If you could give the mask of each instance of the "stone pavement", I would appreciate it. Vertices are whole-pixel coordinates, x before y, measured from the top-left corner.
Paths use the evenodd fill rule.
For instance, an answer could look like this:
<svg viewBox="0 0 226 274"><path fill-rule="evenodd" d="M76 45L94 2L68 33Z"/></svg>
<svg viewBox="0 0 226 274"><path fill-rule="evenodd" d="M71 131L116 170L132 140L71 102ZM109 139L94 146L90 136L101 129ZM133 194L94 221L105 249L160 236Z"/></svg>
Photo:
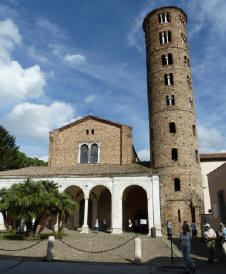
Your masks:
<svg viewBox="0 0 226 274"><path fill-rule="evenodd" d="M142 265L133 265L134 247L134 240L131 241L119 248L105 253L95 254L76 251L66 246L58 240L56 240L55 251L55 262L46 262L42 260L46 254L47 241L42 242L36 246L22 251L14 252L8 252L0 251L0 274L4 273L8 274L13 273L34 274L47 273L51 274L64 273L74 273L78 274L83 273L110 273L134 274L138 273L147 274L158 273L181 274L185 272L182 263L181 258L174 258L174 265L171 264L170 249L167 244L167 240L162 238L153 239L145 235L141 235L142 245ZM105 233L100 233L82 234L72 231L67 231L68 235L64 239L64 241L75 247L86 250L93 251L109 249L122 243L134 236L134 234L126 233L122 235L113 235ZM203 248L200 249L200 242L195 240L193 243L194 249L192 256L198 266L197 273L204 274L226 274L226 263L225 258L212 265L208 265L206 259L202 253ZM34 242L16 241L2 240L0 243L0 248L12 249L16 249L31 245ZM175 241L175 249L177 244Z"/></svg>

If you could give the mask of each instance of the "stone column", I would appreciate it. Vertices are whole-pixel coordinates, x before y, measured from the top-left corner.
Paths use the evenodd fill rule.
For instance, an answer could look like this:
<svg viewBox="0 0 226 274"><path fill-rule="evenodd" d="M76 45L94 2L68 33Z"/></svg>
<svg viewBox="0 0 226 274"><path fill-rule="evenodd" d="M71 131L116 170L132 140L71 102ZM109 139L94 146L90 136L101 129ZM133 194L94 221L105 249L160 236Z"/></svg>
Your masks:
<svg viewBox="0 0 226 274"><path fill-rule="evenodd" d="M116 199L112 199L112 234L121 234L122 232L122 197Z"/></svg>
<svg viewBox="0 0 226 274"><path fill-rule="evenodd" d="M85 200L84 207L84 219L82 228L81 233L89 233L88 220L88 200L90 200L86 197L83 199Z"/></svg>

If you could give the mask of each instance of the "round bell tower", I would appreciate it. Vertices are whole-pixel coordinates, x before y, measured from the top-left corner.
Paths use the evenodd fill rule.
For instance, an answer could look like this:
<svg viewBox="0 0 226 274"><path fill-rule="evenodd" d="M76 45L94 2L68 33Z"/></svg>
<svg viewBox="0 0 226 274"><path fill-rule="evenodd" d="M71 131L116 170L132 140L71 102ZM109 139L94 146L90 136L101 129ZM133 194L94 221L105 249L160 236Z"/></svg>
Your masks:
<svg viewBox="0 0 226 274"><path fill-rule="evenodd" d="M150 130L150 149L152 166L157 169L160 175L161 210L162 222L162 228L168 219L172 222L175 231L180 231L183 221L190 223L194 220L198 226L200 222L200 214L203 210L203 196L198 146L198 141L192 80L189 52L186 27L187 27L187 17L182 9L175 7L164 7L152 11L145 18L143 24L143 29L145 33L147 74L147 86Z"/></svg>

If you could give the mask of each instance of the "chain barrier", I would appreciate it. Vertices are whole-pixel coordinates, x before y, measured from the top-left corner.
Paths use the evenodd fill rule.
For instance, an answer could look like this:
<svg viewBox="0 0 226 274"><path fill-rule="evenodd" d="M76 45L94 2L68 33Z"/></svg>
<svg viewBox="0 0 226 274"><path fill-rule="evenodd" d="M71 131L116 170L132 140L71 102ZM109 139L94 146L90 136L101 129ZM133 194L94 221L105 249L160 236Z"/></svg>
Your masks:
<svg viewBox="0 0 226 274"><path fill-rule="evenodd" d="M68 247L77 251L86 253L97 254L109 252L122 247L122 246L126 246L125 245L139 236L137 233L135 236L131 238L120 244L119 245L112 248L106 249L107 250L93 251L85 250L78 248L74 247L67 243L62 239L57 239L61 242Z"/></svg>
<svg viewBox="0 0 226 274"><path fill-rule="evenodd" d="M8 249L0 248L0 251L11 252L13 252L25 250L33 247L39 244L44 241L46 240L41 240L43 241L40 241L31 245L27 247L25 247L18 249Z"/></svg>

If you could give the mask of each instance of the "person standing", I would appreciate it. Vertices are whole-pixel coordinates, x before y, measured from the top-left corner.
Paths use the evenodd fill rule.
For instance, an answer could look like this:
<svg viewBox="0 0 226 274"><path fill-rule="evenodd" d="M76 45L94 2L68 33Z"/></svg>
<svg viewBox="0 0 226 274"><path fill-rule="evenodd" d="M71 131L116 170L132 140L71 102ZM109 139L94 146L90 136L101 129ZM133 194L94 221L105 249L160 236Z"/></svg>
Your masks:
<svg viewBox="0 0 226 274"><path fill-rule="evenodd" d="M166 225L167 230L167 234L169 241L171 239L172 235L172 224L168 219Z"/></svg>
<svg viewBox="0 0 226 274"><path fill-rule="evenodd" d="M95 231L98 232L99 228L99 224L98 219L96 219L95 226Z"/></svg>
<svg viewBox="0 0 226 274"><path fill-rule="evenodd" d="M192 233L192 237L196 237L197 236L197 232L196 223L194 222L193 221L191 225Z"/></svg>
<svg viewBox="0 0 226 274"><path fill-rule="evenodd" d="M106 219L103 219L103 231L106 232L107 230L107 223Z"/></svg>
<svg viewBox="0 0 226 274"><path fill-rule="evenodd" d="M180 241L181 249L183 257L183 260L186 267L186 273L194 273L196 269L196 267L192 260L191 261L190 254L190 250L191 246L190 244L191 236L189 232L188 231L187 226L183 226L183 232L180 233Z"/></svg>
<svg viewBox="0 0 226 274"><path fill-rule="evenodd" d="M208 250L209 255L208 256L208 263L212 264L213 263L214 263L215 246L216 233L215 232L210 226L208 223L204 225L204 230L205 228L204 234L204 238L206 242L206 246Z"/></svg>
<svg viewBox="0 0 226 274"><path fill-rule="evenodd" d="M220 242L221 243L224 255L226 255L226 228L223 223L220 223L220 227L218 231L218 235Z"/></svg>
<svg viewBox="0 0 226 274"><path fill-rule="evenodd" d="M132 232L132 227L133 225L131 219L129 219L128 222L128 231L131 232Z"/></svg>

